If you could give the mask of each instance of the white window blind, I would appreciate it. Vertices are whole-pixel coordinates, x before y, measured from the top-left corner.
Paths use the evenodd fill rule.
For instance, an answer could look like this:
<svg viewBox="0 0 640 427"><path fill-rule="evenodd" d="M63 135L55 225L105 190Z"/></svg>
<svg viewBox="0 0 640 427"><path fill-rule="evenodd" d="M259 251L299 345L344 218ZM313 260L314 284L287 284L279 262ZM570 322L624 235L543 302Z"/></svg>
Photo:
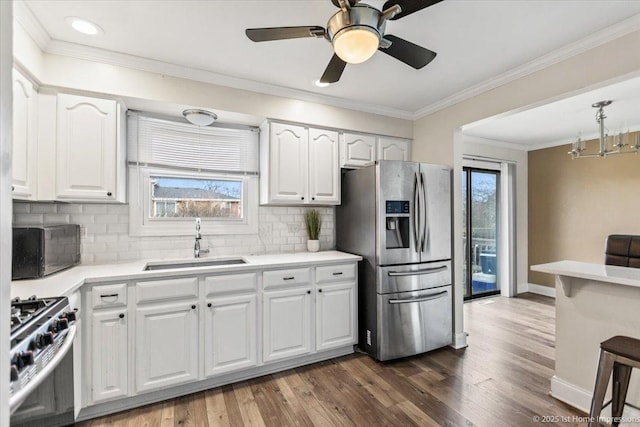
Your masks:
<svg viewBox="0 0 640 427"><path fill-rule="evenodd" d="M244 129L220 127L200 127L190 124L147 116L140 113L130 112L128 122L128 158L129 162L220 172L251 173L259 173L259 135L257 129Z"/></svg>

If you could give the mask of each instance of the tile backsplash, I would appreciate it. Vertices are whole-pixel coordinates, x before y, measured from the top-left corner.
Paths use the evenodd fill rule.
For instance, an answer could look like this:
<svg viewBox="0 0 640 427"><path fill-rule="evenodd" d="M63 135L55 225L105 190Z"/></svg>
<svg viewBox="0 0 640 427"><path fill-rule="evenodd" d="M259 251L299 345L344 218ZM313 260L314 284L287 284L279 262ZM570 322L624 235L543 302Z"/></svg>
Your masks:
<svg viewBox="0 0 640 427"><path fill-rule="evenodd" d="M141 259L174 258L187 258L193 256L194 237L190 236L145 237L129 236L129 205L113 204L73 204L13 202L13 216L14 224L51 224L72 223L81 225L81 257L83 264L97 264L129 261ZM244 235L208 235L203 226L201 247L211 249L211 253L205 256L222 256L229 255L306 252L306 233L304 226L303 214L309 208L259 206L259 233ZM319 207L323 223L320 238L321 250L335 249L335 207Z"/></svg>

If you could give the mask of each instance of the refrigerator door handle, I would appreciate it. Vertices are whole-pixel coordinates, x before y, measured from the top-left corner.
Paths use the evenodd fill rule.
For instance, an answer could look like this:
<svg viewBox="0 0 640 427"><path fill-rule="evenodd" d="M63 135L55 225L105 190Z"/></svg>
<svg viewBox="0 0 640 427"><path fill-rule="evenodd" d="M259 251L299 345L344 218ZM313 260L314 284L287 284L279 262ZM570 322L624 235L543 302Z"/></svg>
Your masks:
<svg viewBox="0 0 640 427"><path fill-rule="evenodd" d="M413 200L414 204L413 215L413 227L415 248L416 252L420 253L420 230L421 232L420 223L420 193L418 173L417 171L414 176L414 187Z"/></svg>
<svg viewBox="0 0 640 427"><path fill-rule="evenodd" d="M422 297L415 298L401 299L390 299L388 304L400 304L411 303L422 302L441 298L447 295L448 291L445 290L437 293Z"/></svg>
<svg viewBox="0 0 640 427"><path fill-rule="evenodd" d="M424 172L421 172L420 175L421 198L423 202L422 203L424 210L424 212L421 217L421 237L420 252L425 252L425 247L428 243L429 226L428 215L427 194L424 176ZM421 214L422 212L422 206L421 208Z"/></svg>
<svg viewBox="0 0 640 427"><path fill-rule="evenodd" d="M440 267L415 270L401 272L391 271L388 272L388 276L409 276L413 275L432 274L440 272L447 270L447 266L440 266Z"/></svg>

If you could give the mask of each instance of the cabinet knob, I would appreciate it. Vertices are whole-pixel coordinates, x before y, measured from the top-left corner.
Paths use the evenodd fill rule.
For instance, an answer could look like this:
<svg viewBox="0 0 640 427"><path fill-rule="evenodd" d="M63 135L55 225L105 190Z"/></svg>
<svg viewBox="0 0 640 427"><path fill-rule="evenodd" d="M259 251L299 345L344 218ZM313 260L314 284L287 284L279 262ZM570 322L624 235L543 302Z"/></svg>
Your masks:
<svg viewBox="0 0 640 427"><path fill-rule="evenodd" d="M208 303L207 306L208 307L212 307L212 303Z"/></svg>
<svg viewBox="0 0 640 427"><path fill-rule="evenodd" d="M14 191L15 191L15 188L12 184L11 190Z"/></svg>
<svg viewBox="0 0 640 427"><path fill-rule="evenodd" d="M303 195L301 198L301 200L304 200L305 199Z"/></svg>
<svg viewBox="0 0 640 427"><path fill-rule="evenodd" d="M112 192L107 192L107 196L111 197L112 196Z"/></svg>
<svg viewBox="0 0 640 427"><path fill-rule="evenodd" d="M318 292L322 292L322 289L319 289Z"/></svg>
<svg viewBox="0 0 640 427"><path fill-rule="evenodd" d="M194 304L195 305L191 305L191 309L196 309L196 305Z"/></svg>
<svg viewBox="0 0 640 427"><path fill-rule="evenodd" d="M312 200L315 200L315 197L312 197Z"/></svg>
<svg viewBox="0 0 640 427"><path fill-rule="evenodd" d="M309 290L308 289L307 294L310 294L312 292Z"/></svg>
<svg viewBox="0 0 640 427"><path fill-rule="evenodd" d="M121 319L122 319L126 316L124 315L126 314L122 313L117 316Z"/></svg>

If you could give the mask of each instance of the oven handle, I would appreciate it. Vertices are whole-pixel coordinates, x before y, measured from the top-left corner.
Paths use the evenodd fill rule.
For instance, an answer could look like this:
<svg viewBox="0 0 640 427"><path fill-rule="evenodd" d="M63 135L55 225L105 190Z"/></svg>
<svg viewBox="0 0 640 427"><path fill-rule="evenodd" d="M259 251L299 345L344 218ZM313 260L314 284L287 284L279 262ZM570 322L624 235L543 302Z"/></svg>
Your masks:
<svg viewBox="0 0 640 427"><path fill-rule="evenodd" d="M45 367L45 368L38 372L38 375L28 383L25 387L20 390L10 398L10 412L13 413L28 396L31 393L51 374L64 358L72 347L76 332L76 326L72 325L68 330L64 342L54 357Z"/></svg>
<svg viewBox="0 0 640 427"><path fill-rule="evenodd" d="M409 276L413 275L432 274L447 270L447 266L440 266L440 267L415 270L401 272L393 271L388 272L388 276Z"/></svg>
<svg viewBox="0 0 640 427"><path fill-rule="evenodd" d="M440 292L423 297L403 299L390 299L388 304L400 304L409 303L422 302L437 299L442 297L449 292L446 290Z"/></svg>

